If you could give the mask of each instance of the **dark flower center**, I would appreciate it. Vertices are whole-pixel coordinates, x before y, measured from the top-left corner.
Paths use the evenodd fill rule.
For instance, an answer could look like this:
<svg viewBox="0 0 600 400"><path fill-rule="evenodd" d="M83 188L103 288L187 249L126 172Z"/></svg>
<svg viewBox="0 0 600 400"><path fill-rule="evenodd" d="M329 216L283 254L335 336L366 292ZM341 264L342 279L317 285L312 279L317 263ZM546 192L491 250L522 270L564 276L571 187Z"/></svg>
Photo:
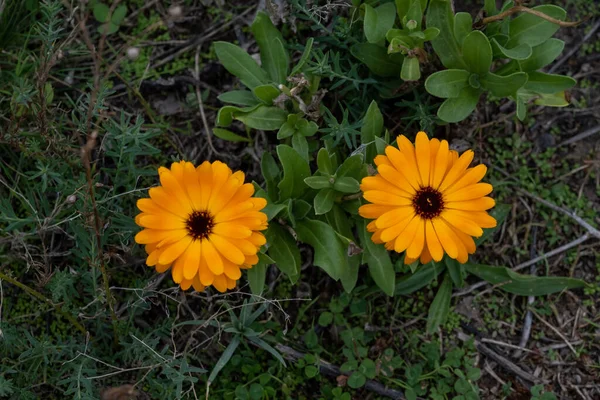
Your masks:
<svg viewBox="0 0 600 400"><path fill-rule="evenodd" d="M214 227L214 221L212 215L207 211L193 211L189 216L186 222L186 227L190 236L196 240L207 239L212 232L212 228Z"/></svg>
<svg viewBox="0 0 600 400"><path fill-rule="evenodd" d="M413 204L416 214L425 219L432 219L440 215L440 214L444 208L443 198L441 193L431 187L425 187L418 190L413 200Z"/></svg>

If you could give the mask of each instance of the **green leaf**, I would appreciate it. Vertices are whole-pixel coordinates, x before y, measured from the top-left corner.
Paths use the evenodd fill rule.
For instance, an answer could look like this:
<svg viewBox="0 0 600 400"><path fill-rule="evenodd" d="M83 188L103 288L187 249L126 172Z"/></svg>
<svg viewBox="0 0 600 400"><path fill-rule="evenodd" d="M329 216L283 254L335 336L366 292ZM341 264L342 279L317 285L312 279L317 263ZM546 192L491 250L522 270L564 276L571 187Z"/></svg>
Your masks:
<svg viewBox="0 0 600 400"><path fill-rule="evenodd" d="M456 260L446 256L444 260L446 266L450 277L455 286L461 288L464 284L464 269L463 265Z"/></svg>
<svg viewBox="0 0 600 400"><path fill-rule="evenodd" d="M325 148L321 148L317 155L317 165L321 173L328 175L333 175L334 172L330 157L328 150Z"/></svg>
<svg viewBox="0 0 600 400"><path fill-rule="evenodd" d="M420 67L419 61L417 57L405 57L403 61L401 72L401 79L405 81L415 81L419 80L421 76Z"/></svg>
<svg viewBox="0 0 600 400"><path fill-rule="evenodd" d="M359 371L364 374L367 378L372 379L374 379L377 373L377 370L375 362L370 359L367 358L362 361L360 366L359 367Z"/></svg>
<svg viewBox="0 0 600 400"><path fill-rule="evenodd" d="M522 72L517 72L507 76L501 76L491 73L485 75L480 77L480 81L483 88L490 91L493 96L500 97L507 97L516 93L519 88L526 84L528 78L526 73Z"/></svg>
<svg viewBox="0 0 600 400"><path fill-rule="evenodd" d="M527 44L532 47L540 45L548 39L552 37L555 32L559 29L559 26L532 14L523 13L510 21L509 29L510 37L506 47L511 48L521 44ZM532 9L559 20L564 20L566 16L566 11L558 6L550 5L543 5L531 8Z"/></svg>
<svg viewBox="0 0 600 400"><path fill-rule="evenodd" d="M465 264L466 270L470 273L477 276L482 279L500 287L503 290L510 293L526 296L538 296L561 292L565 290L585 287L587 284L583 280L571 278L555 277L540 277L525 275L517 273L506 267L500 267L477 264Z"/></svg>
<svg viewBox="0 0 600 400"><path fill-rule="evenodd" d="M311 56L311 52L314 40L314 39L315 38L311 37L307 40L304 51L295 67L293 68L291 74L290 72L290 76L293 76L299 73L302 69Z"/></svg>
<svg viewBox="0 0 600 400"><path fill-rule="evenodd" d="M416 1L420 3L420 7L421 11L424 11L427 5L427 0L395 0L396 8L399 19L402 22L407 15L412 3Z"/></svg>
<svg viewBox="0 0 600 400"><path fill-rule="evenodd" d="M120 5L115 8L115 9L111 17L111 22L116 25L120 25L123 21L127 13L127 6L125 5Z"/></svg>
<svg viewBox="0 0 600 400"><path fill-rule="evenodd" d="M276 222L271 222L265 234L268 244L267 254L275 261L275 265L284 273L285 273L293 284L299 279L301 263L301 256L296 241L286 229Z"/></svg>
<svg viewBox="0 0 600 400"><path fill-rule="evenodd" d="M312 206L307 202L303 200L297 199L293 202L293 213L296 219L299 220L305 218L312 208Z"/></svg>
<svg viewBox="0 0 600 400"><path fill-rule="evenodd" d="M350 376L347 381L347 385L351 388L356 389L361 387L365 385L366 381L366 377L361 372L355 371Z"/></svg>
<svg viewBox="0 0 600 400"><path fill-rule="evenodd" d="M563 91L569 89L574 86L577 82L576 80L570 77L561 75L543 73L541 72L528 72L528 80L524 87L526 89L534 92L550 94Z"/></svg>
<svg viewBox="0 0 600 400"><path fill-rule="evenodd" d="M368 266L370 274L377 285L383 292L389 296L393 296L395 287L395 271L388 252L382 244L376 244L372 242L371 233L366 231L366 223L364 219L360 219L358 230L361 238L361 242L364 247L364 258Z"/></svg>
<svg viewBox="0 0 600 400"><path fill-rule="evenodd" d="M218 128L213 128L213 132L215 136L221 139L232 142L251 142L250 138L243 137L232 132L226 129Z"/></svg>
<svg viewBox="0 0 600 400"><path fill-rule="evenodd" d="M306 366L304 370L305 374L308 378L312 378L316 376L317 375L319 370L318 369L317 367L313 365L308 365L310 366Z"/></svg>
<svg viewBox="0 0 600 400"><path fill-rule="evenodd" d="M524 121L527 111L527 106L522 96L518 95L516 101L517 106L516 113L517 116L520 121Z"/></svg>
<svg viewBox="0 0 600 400"><path fill-rule="evenodd" d="M431 262L418 268L416 272L400 279L396 282L395 295L408 295L426 286L436 277L445 270L445 264L438 264Z"/></svg>
<svg viewBox="0 0 600 400"><path fill-rule="evenodd" d="M387 31L393 27L396 14L395 5L392 3L384 3L378 7L374 8L367 4L364 4L365 9L364 24L364 32L368 42L371 43L378 43L384 39Z"/></svg>
<svg viewBox="0 0 600 400"><path fill-rule="evenodd" d="M410 21L416 21L416 27L412 29L415 31L421 29L423 14L423 9L421 5L421 0L413 0L408 10L405 18L406 22L404 26L410 30L408 23Z"/></svg>
<svg viewBox="0 0 600 400"><path fill-rule="evenodd" d="M280 353L275 350L272 346L262 339L258 337L254 336L255 337L248 337L248 339L256 344L261 348L265 350L275 357L285 368L286 364L283 358ZM258 397L260 398L259 399L263 397ZM261 394L262 395L262 391Z"/></svg>
<svg viewBox="0 0 600 400"><path fill-rule="evenodd" d="M302 135L297 131L292 137L292 147L309 163L309 146L306 137Z"/></svg>
<svg viewBox="0 0 600 400"><path fill-rule="evenodd" d="M229 126L233 121L234 117L238 115L245 114L257 109L260 105L254 105L256 106L242 108L234 106L225 106L220 108L217 115L217 125L225 127Z"/></svg>
<svg viewBox="0 0 600 400"><path fill-rule="evenodd" d="M542 93L534 100L534 104L539 105L554 107L566 107L571 103L566 99L565 92L561 91L556 93L550 94L546 94Z"/></svg>
<svg viewBox="0 0 600 400"><path fill-rule="evenodd" d="M324 176L312 176L310 177L304 179L304 180L307 185L313 189L317 189L331 188L333 185L330 180L330 179Z"/></svg>
<svg viewBox="0 0 600 400"><path fill-rule="evenodd" d="M445 98L454 98L459 96L462 90L468 86L468 80L470 75L469 71L457 69L450 69L436 72L429 76L425 82L425 87L428 92L436 97Z"/></svg>
<svg viewBox="0 0 600 400"><path fill-rule="evenodd" d="M365 162L371 163L377 154L376 146L374 142L376 137L380 137L383 130L384 124L383 117L379 109L377 102L374 99L370 104L365 115L362 122L361 133L361 145L367 146L365 154Z"/></svg>
<svg viewBox="0 0 600 400"><path fill-rule="evenodd" d="M94 16L98 22L103 23L105 23L109 21L109 19L110 7L107 5L103 3L98 2L94 5L93 10L93 12Z"/></svg>
<svg viewBox="0 0 600 400"><path fill-rule="evenodd" d="M253 94L259 99L263 102L268 105L272 104L274 99L276 99L281 93L281 91L272 85L266 84L268 85L262 85L258 86L253 89Z"/></svg>
<svg viewBox="0 0 600 400"><path fill-rule="evenodd" d="M345 293L351 293L355 286L358 280L358 275L360 264L360 256L356 255L352 257L346 256L347 260L346 264L341 271L340 280L344 289Z"/></svg>
<svg viewBox="0 0 600 400"><path fill-rule="evenodd" d="M511 49L508 49L500 45L496 38L492 38L491 43L494 50L494 55L500 54L508 58L516 60L525 60L531 56L532 52L532 48L527 44L521 44Z"/></svg>
<svg viewBox="0 0 600 400"><path fill-rule="evenodd" d="M299 239L313 247L314 251L314 258L313 263L321 268L335 280L338 280L344 268L347 268L347 258L344 247L337 235L331 226L323 222L315 220L305 219L297 222L296 231Z"/></svg>
<svg viewBox="0 0 600 400"><path fill-rule="evenodd" d="M314 209L316 215L320 215L324 214L328 212L332 209L334 202L336 194L335 190L329 188L325 188L320 190L317 194L314 199Z"/></svg>
<svg viewBox="0 0 600 400"><path fill-rule="evenodd" d="M318 324L324 327L326 327L330 325L333 321L333 315L331 312L327 311L322 313L321 313L318 320Z"/></svg>
<svg viewBox="0 0 600 400"><path fill-rule="evenodd" d="M266 264L259 262L247 271L249 285L251 290L253 294L257 295L261 295L264 289L266 276L267 266Z"/></svg>
<svg viewBox="0 0 600 400"><path fill-rule="evenodd" d="M432 27L425 29L423 32L424 37L423 38L424 41L430 41L434 39L439 35L440 31L439 29Z"/></svg>
<svg viewBox="0 0 600 400"><path fill-rule="evenodd" d="M449 69L466 69L466 65L461 56L461 47L456 39L454 35L454 15L452 11L450 1L444 0L430 0L427 13L426 21L428 27L434 27L439 29L440 33L436 38L431 41L433 48L444 66Z"/></svg>
<svg viewBox="0 0 600 400"><path fill-rule="evenodd" d="M119 28L120 27L112 22L108 22L98 27L98 31L102 34L107 35L113 34L117 32Z"/></svg>
<svg viewBox="0 0 600 400"><path fill-rule="evenodd" d="M277 183L279 182L279 176L281 171L275 160L270 152L265 151L262 156L261 161L261 171L266 183L267 189L267 194L271 201L277 201L278 199Z"/></svg>
<svg viewBox="0 0 600 400"><path fill-rule="evenodd" d="M450 277L446 275L433 301L430 305L427 322L427 333L431 334L435 333L440 325L445 323L449 314L452 290L452 282Z"/></svg>
<svg viewBox="0 0 600 400"><path fill-rule="evenodd" d="M254 110L246 113L234 114L234 118L242 122L250 128L268 131L277 130L286 122L288 114L286 110L276 107L263 106L261 105Z"/></svg>
<svg viewBox="0 0 600 400"><path fill-rule="evenodd" d="M473 31L465 37L463 44L463 55L465 63L467 64L468 70L481 76L489 72L492 61L492 49L489 40L482 31Z"/></svg>
<svg viewBox="0 0 600 400"><path fill-rule="evenodd" d="M461 92L458 97L446 99L437 112L438 117L444 121L452 123L461 121L469 116L476 107L478 103L481 92L479 89L475 89L470 87L466 87Z"/></svg>
<svg viewBox="0 0 600 400"><path fill-rule="evenodd" d="M267 73L259 66L249 54L239 47L227 42L218 41L214 43L215 50L217 57L227 71L236 76L241 80L244 85L251 89L255 87L268 83Z"/></svg>
<svg viewBox="0 0 600 400"><path fill-rule="evenodd" d="M351 46L351 54L362 62L368 67L370 71L379 76L386 77L397 76L401 68L401 64L403 60L403 56L399 54L388 55L386 49L371 43L359 43Z"/></svg>
<svg viewBox="0 0 600 400"><path fill-rule="evenodd" d="M297 121L296 126L298 133L305 137L309 137L314 135L318 130L318 125L313 121L309 121L303 118L302 118Z"/></svg>
<svg viewBox="0 0 600 400"><path fill-rule="evenodd" d="M276 149L279 159L283 167L283 177L278 185L280 192L280 200L286 200L290 198L298 198L303 194L306 187L304 179L311 175L308 162L304 159L292 148L286 145L279 145Z"/></svg>
<svg viewBox="0 0 600 400"><path fill-rule="evenodd" d="M352 194L360 191L360 186L359 182L355 179L351 177L342 177L337 179L336 178L334 185L334 189L339 192Z"/></svg>
<svg viewBox="0 0 600 400"><path fill-rule="evenodd" d="M497 14L498 12L496 2L496 0L485 0L484 5L484 9L487 16L493 16Z"/></svg>
<svg viewBox="0 0 600 400"><path fill-rule="evenodd" d="M236 90L223 93L217 97L221 102L235 104L243 106L255 106L259 104L259 101L255 97L252 92L245 90Z"/></svg>
<svg viewBox="0 0 600 400"><path fill-rule="evenodd" d="M341 166L337 169L336 174L337 179L348 176L352 177L356 179L360 179L360 175L363 164L363 156L360 154L356 154L352 156L345 159Z"/></svg>
<svg viewBox="0 0 600 400"><path fill-rule="evenodd" d="M264 11L259 11L251 27L252 32L260 49L261 63L271 79L278 84L282 84L286 81L288 74L289 57L285 49L283 37L278 29L274 26L269 17Z"/></svg>
<svg viewBox="0 0 600 400"><path fill-rule="evenodd" d="M454 32L454 36L459 46L463 47L463 43L468 34L472 33L472 28L473 22L472 17L470 13L464 12L457 12L454 18L454 26L453 28Z"/></svg>
<svg viewBox="0 0 600 400"><path fill-rule="evenodd" d="M215 365L209 376L208 380L208 384L212 383L216 378L218 374L225 366L230 360L240 343L240 338L237 334L236 336L234 336L229 344Z"/></svg>
<svg viewBox="0 0 600 400"><path fill-rule="evenodd" d="M531 56L527 59L518 63L522 71L531 72L538 70L546 66L555 60L560 54L563 51L565 43L561 40L551 38L543 43L533 48Z"/></svg>

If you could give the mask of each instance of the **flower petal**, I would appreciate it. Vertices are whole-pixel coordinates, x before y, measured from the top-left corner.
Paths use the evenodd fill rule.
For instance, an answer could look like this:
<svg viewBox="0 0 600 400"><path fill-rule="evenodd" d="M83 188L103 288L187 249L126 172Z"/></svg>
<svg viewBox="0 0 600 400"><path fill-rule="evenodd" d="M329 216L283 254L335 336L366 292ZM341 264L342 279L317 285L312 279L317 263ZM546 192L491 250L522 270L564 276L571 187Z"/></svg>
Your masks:
<svg viewBox="0 0 600 400"><path fill-rule="evenodd" d="M396 209L396 207L376 204L366 204L359 207L358 211L360 216L367 219L374 219L379 217L385 213Z"/></svg>
<svg viewBox="0 0 600 400"><path fill-rule="evenodd" d="M416 136L415 145L416 148L415 151L417 163L421 179L422 185L426 187L430 185L429 179L430 175L431 151L429 140L425 132L419 131Z"/></svg>
<svg viewBox="0 0 600 400"><path fill-rule="evenodd" d="M441 261L443 257L444 253L443 248L438 238L434 228L431 219L426 222L425 232L426 236L427 247L430 253L432 258L437 262Z"/></svg>
<svg viewBox="0 0 600 400"><path fill-rule="evenodd" d="M388 242L394 240L402 234L406 230L408 225L410 224L413 219L418 218L413 215L411 218L410 216L394 225L388 228L381 231L381 235L380 237L384 242ZM404 250L398 251L400 252Z"/></svg>
<svg viewBox="0 0 600 400"><path fill-rule="evenodd" d="M432 220L433 226L439 240L446 253L452 258L456 259L458 255L458 250L456 242L458 239L451 229L442 218L436 218Z"/></svg>
<svg viewBox="0 0 600 400"><path fill-rule="evenodd" d="M444 205L446 209L460 210L471 211L485 211L495 206L495 200L489 197L483 197L481 198L467 201L449 202Z"/></svg>
<svg viewBox="0 0 600 400"><path fill-rule="evenodd" d="M193 240L191 237L187 236L182 239L169 245L165 249L161 254L158 260L159 264L167 264L171 263L177 259L180 255L184 253Z"/></svg>
<svg viewBox="0 0 600 400"><path fill-rule="evenodd" d="M252 235L252 231L243 225L239 225L234 223L218 223L212 228L213 233L222 236L229 238L245 239Z"/></svg>
<svg viewBox="0 0 600 400"><path fill-rule="evenodd" d="M186 251L186 257L184 265L184 279L191 281L194 277L198 273L201 256L201 242L198 240L194 240L189 246Z"/></svg>
<svg viewBox="0 0 600 400"><path fill-rule="evenodd" d="M367 201L378 204L382 205L399 206L407 206L412 204L412 200L406 197L402 197L395 195L393 195L387 192L378 190L371 190L364 192L363 196Z"/></svg>
<svg viewBox="0 0 600 400"><path fill-rule="evenodd" d="M385 213L376 219L376 227L379 229L384 229L392 226L398 223L411 216L415 214L413 207L407 206L405 207L397 207L390 211Z"/></svg>
<svg viewBox="0 0 600 400"><path fill-rule="evenodd" d="M448 162L450 156L449 149L449 143L444 139L441 143L436 155L435 161L432 168L433 169L431 185L436 190L440 185L446 173Z"/></svg>
<svg viewBox="0 0 600 400"><path fill-rule="evenodd" d="M235 246L225 238L217 234L213 234L209 236L209 240L224 258L230 261L235 264L241 264L245 261L245 256L240 249Z"/></svg>
<svg viewBox="0 0 600 400"><path fill-rule="evenodd" d="M444 220L457 229L467 234L472 236L479 237L483 234L483 230L475 222L456 213L451 210L445 210L441 216Z"/></svg>
<svg viewBox="0 0 600 400"><path fill-rule="evenodd" d="M465 187L450 194L444 194L444 200L447 202L457 202L470 200L477 199L483 197L492 192L493 188L491 184L485 183L479 183Z"/></svg>
<svg viewBox="0 0 600 400"><path fill-rule="evenodd" d="M418 218L419 221L414 238L410 245L408 247L406 251L407 256L415 259L419 257L423 249L425 242L425 222L422 218Z"/></svg>
<svg viewBox="0 0 600 400"><path fill-rule="evenodd" d="M450 194L465 187L476 183L480 181L485 175L487 171L487 167L483 164L480 164L472 168L468 168L465 174L461 177L452 185L445 191L445 194Z"/></svg>
<svg viewBox="0 0 600 400"><path fill-rule="evenodd" d="M438 189L439 191L443 192L453 184L461 177L462 177L472 161L474 157L474 152L471 150L466 150L460 157L452 166L442 181Z"/></svg>
<svg viewBox="0 0 600 400"><path fill-rule="evenodd" d="M387 146L385 151L393 165L394 168L398 171L402 171L402 173L406 178L413 189L418 190L421 186L421 180L416 161L412 161L408 159L406 155L394 147L392 146Z"/></svg>
<svg viewBox="0 0 600 400"><path fill-rule="evenodd" d="M209 240L202 240L202 258L205 260L206 264L213 274L218 275L222 274L224 269L222 257Z"/></svg>
<svg viewBox="0 0 600 400"><path fill-rule="evenodd" d="M230 279L236 281L241 278L241 271L238 265L235 264L230 262L225 261L224 264L224 274Z"/></svg>
<svg viewBox="0 0 600 400"><path fill-rule="evenodd" d="M412 218L406 227L406 229L396 238L394 246L394 250L399 253L405 251L413 241L416 234L421 221L421 217L416 216Z"/></svg>

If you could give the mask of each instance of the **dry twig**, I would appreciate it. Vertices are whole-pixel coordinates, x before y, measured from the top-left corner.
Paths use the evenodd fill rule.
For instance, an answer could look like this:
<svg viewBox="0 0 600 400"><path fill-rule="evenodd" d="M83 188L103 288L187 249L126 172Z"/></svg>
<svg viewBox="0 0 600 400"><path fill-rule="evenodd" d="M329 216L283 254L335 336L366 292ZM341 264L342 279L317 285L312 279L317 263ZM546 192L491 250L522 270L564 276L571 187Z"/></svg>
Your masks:
<svg viewBox="0 0 600 400"><path fill-rule="evenodd" d="M484 18L481 22L483 25L491 23L497 21L501 20L513 14L520 12L528 13L536 16L550 22L558 25L561 27L573 27L579 25L583 21L569 22L558 20L543 13L523 6L517 5L505 11L494 16Z"/></svg>

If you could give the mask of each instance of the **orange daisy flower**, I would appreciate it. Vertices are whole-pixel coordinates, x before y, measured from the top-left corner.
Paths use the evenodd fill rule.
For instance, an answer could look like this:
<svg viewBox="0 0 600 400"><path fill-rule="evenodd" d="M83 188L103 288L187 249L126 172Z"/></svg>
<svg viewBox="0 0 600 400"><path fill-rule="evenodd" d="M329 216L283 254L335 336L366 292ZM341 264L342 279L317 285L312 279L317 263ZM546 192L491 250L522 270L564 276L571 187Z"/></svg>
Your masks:
<svg viewBox="0 0 600 400"><path fill-rule="evenodd" d="M240 170L234 173L227 165L219 161L211 163L206 161L196 168L189 162L181 161L172 164L170 169L163 167L158 169L161 186L149 189L150 198L138 199L137 206L142 212L135 217L136 223L144 229L135 235L135 242L144 245L148 255L146 263L160 273L171 269L172 278L184 291L193 286L199 292L212 285L221 292L234 288L241 275L241 269L250 268L258 262L257 252L267 241L260 231L267 228L267 215L260 211L268 204L264 198L253 198L254 186L250 183L244 184L245 175Z"/></svg>
<svg viewBox="0 0 600 400"><path fill-rule="evenodd" d="M374 243L384 243L386 248L398 252L406 251L405 263L409 264L419 259L421 263L441 260L445 254L462 263L467 263L468 255L474 253L476 248L473 238L483 235L483 228L496 227L496 220L485 211L495 206L495 201L487 196L493 189L492 185L480 182L488 169L482 164L469 168L474 156L473 151L468 150L459 157L458 152L449 149L447 140L429 139L425 132L418 132L414 146L403 134L397 137L398 148L387 146L384 155L379 155L374 159L378 172L375 176L365 177L361 183L364 198L371 203L359 207L359 213L362 217L375 220L367 225L368 232L373 232L372 239Z"/></svg>

